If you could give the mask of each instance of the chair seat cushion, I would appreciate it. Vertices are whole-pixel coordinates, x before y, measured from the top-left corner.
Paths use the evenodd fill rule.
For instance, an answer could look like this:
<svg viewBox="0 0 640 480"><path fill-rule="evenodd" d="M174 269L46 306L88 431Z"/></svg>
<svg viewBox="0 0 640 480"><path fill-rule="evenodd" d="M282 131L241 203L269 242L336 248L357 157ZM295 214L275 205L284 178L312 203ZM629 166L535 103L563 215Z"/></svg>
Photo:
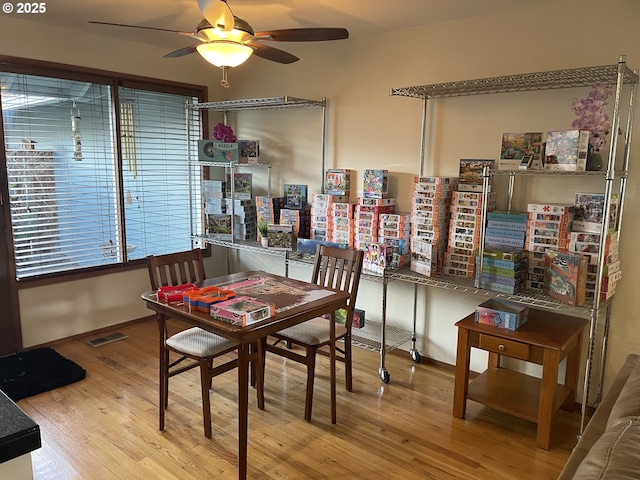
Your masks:
<svg viewBox="0 0 640 480"><path fill-rule="evenodd" d="M321 345L330 341L330 320L323 318L317 317L302 323L279 331L277 335L286 337L292 341L296 341L310 345ZM336 332L336 338L343 336L348 332L344 325L336 324L335 328Z"/></svg>
<svg viewBox="0 0 640 480"><path fill-rule="evenodd" d="M220 336L197 327L193 327L175 334L168 338L166 342L169 347L186 354L198 357L206 357L222 353L235 347L234 343Z"/></svg>

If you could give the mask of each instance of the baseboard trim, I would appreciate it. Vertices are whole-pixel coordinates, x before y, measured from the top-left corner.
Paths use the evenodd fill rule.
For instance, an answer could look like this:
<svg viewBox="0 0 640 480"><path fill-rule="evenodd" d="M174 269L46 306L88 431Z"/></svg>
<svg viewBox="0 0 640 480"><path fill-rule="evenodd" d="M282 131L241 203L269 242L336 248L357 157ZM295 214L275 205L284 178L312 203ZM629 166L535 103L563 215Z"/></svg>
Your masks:
<svg viewBox="0 0 640 480"><path fill-rule="evenodd" d="M24 350L43 347L54 347L60 344L75 340L82 340L88 337L101 336L107 336L104 334L111 334L116 333L115 331L124 327L155 319L155 315L152 315L124 322L82 333L63 338L37 345L35 345L21 349Z"/></svg>

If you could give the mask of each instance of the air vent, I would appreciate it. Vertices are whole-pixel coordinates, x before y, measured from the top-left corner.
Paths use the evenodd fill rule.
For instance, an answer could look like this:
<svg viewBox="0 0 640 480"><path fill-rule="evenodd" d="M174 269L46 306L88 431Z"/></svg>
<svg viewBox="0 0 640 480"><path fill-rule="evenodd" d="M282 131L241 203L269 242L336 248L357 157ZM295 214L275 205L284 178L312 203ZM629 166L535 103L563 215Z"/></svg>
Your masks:
<svg viewBox="0 0 640 480"><path fill-rule="evenodd" d="M113 334L93 339L86 342L88 344L93 347L97 347L109 343L128 338L128 336L124 334L120 333L115 333Z"/></svg>

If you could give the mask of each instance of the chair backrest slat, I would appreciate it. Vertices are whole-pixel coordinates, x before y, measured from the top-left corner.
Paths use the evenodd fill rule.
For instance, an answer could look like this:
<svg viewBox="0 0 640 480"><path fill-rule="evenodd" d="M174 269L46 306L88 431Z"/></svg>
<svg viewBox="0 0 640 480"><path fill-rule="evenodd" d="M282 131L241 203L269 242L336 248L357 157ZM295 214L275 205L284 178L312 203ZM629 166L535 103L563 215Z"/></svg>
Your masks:
<svg viewBox="0 0 640 480"><path fill-rule="evenodd" d="M173 286L188 283L197 283L202 281L206 278L202 254L201 250L197 248L192 250L188 251L155 256L153 255L147 257L150 281L152 289L156 290L161 286Z"/></svg>
<svg viewBox="0 0 640 480"><path fill-rule="evenodd" d="M350 296L348 303L348 318L351 318L354 309L362 267L363 256L363 252L359 250L349 249L345 249L320 245L317 249L311 281L319 285L348 292Z"/></svg>

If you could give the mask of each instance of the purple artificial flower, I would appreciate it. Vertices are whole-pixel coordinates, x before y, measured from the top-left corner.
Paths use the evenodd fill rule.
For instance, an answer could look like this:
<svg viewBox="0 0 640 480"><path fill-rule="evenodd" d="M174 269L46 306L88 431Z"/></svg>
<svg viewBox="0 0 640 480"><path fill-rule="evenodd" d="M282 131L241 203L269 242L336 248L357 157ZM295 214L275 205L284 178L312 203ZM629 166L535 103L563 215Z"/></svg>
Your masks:
<svg viewBox="0 0 640 480"><path fill-rule="evenodd" d="M213 139L224 142L231 142L229 143L237 142L237 138L234 133L232 128L224 123L220 122L214 128L212 135Z"/></svg>
<svg viewBox="0 0 640 480"><path fill-rule="evenodd" d="M586 130L591 131L589 141L590 147L595 151L599 151L605 144L607 140L606 136L610 133L611 123L608 114L603 112L604 107L609 104L605 101L612 92L612 85L594 85L585 99L574 99L571 107L574 113L579 117L572 122L572 127L582 130Z"/></svg>

